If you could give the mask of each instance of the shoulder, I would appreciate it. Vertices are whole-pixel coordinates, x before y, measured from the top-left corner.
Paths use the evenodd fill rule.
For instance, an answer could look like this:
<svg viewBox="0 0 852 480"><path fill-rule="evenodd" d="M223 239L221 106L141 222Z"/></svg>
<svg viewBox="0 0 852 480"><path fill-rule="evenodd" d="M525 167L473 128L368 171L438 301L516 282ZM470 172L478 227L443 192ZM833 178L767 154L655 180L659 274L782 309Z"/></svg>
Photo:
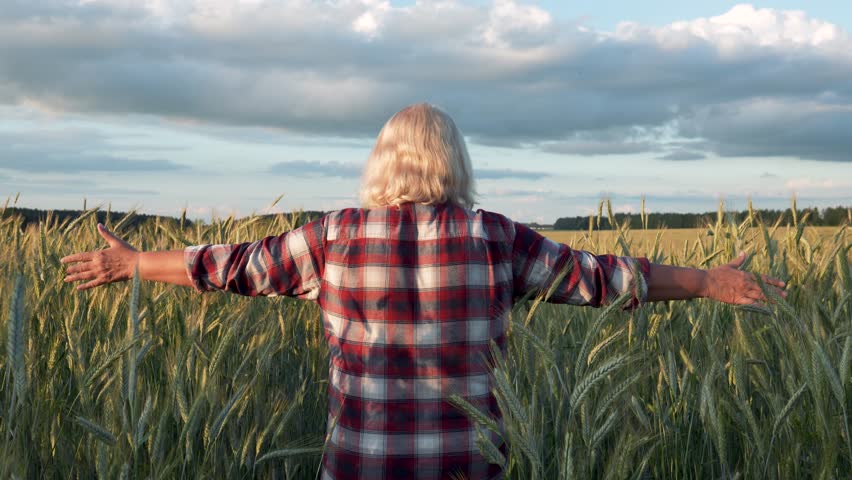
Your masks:
<svg viewBox="0 0 852 480"><path fill-rule="evenodd" d="M478 209L471 213L476 216L481 217L484 222L507 225L514 223L509 218L502 214L482 209Z"/></svg>
<svg viewBox="0 0 852 480"><path fill-rule="evenodd" d="M379 218L381 209L346 208L329 213L322 219L326 240L334 240L357 237L363 230L363 226L368 223L374 223L379 220L384 220Z"/></svg>
<svg viewBox="0 0 852 480"><path fill-rule="evenodd" d="M357 223L361 221L366 215L367 210L359 208L347 208L328 213L323 219L323 223L327 226L347 224Z"/></svg>
<svg viewBox="0 0 852 480"><path fill-rule="evenodd" d="M514 238L516 233L516 223L502 214L481 209L479 209L474 212L470 212L472 221L474 225L480 224L483 230L490 239L501 241L507 241L511 242Z"/></svg>

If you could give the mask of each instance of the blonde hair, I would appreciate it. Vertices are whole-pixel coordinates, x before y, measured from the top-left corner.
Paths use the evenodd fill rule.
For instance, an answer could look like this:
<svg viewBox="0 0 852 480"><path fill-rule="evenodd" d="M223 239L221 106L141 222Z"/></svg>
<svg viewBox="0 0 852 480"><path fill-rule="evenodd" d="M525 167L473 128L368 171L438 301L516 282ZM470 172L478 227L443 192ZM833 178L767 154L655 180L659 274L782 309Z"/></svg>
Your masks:
<svg viewBox="0 0 852 480"><path fill-rule="evenodd" d="M473 207L475 194L471 163L463 137L451 118L437 107L424 103L407 106L391 117L381 130L365 167L360 194L364 208L373 208L410 202L426 204L454 203L469 209Z"/></svg>

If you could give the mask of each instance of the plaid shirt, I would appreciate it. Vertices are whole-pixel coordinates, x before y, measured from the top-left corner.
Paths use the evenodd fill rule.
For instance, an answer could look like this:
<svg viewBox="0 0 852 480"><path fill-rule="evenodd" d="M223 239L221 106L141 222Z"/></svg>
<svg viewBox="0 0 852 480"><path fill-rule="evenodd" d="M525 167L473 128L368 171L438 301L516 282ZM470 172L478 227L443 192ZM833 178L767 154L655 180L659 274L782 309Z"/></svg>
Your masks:
<svg viewBox="0 0 852 480"><path fill-rule="evenodd" d="M477 432L471 421L447 401L454 392L499 420L500 416L485 360L491 339L505 351L508 316L515 299L533 291L546 291L557 280L548 302L601 306L631 288L636 265L630 257L597 256L548 240L536 232L501 215L480 210L475 212L451 205L427 206L405 203L399 207L342 210L281 235L250 243L231 245L203 245L185 249L186 271L199 291L224 290L244 295L286 295L316 301L321 308L326 337L330 348L328 444L323 461L323 479L446 478L452 475L473 479L502 477L501 468L484 460L475 443ZM645 258L637 259L642 275L647 277L650 263ZM631 306L641 303L647 293L640 293ZM557 275L571 263L572 267L566 276ZM503 443L496 434L491 439L496 446Z"/></svg>

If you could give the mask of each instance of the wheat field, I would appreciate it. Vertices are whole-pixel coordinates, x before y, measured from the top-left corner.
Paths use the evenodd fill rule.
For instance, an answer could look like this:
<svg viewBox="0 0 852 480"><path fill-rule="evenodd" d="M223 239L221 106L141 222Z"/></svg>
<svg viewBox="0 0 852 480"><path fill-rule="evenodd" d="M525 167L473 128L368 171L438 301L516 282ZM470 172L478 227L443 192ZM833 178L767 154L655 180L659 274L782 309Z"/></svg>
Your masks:
<svg viewBox="0 0 852 480"><path fill-rule="evenodd" d="M682 250L685 244L691 248L696 241L708 245L712 242L712 229L702 228L690 229L647 229L622 232L611 230L594 230L590 235L589 232L558 230L540 230L541 234L555 241L588 250L592 248L601 249L595 253L605 253L618 248L618 235L628 235L634 243L642 245L652 244L659 235L660 246L667 251ZM837 227L816 226L805 226L802 235L809 242L816 242L822 239L832 237L837 231ZM743 233L743 243L753 249L763 249L765 244L762 231L757 227L746 229ZM775 230L772 237L777 241L789 235L793 227L785 225Z"/></svg>
<svg viewBox="0 0 852 480"><path fill-rule="evenodd" d="M569 245L587 250L648 257L653 262L706 267L725 263L740 250L752 252L746 270L774 275L788 282L789 296L763 308L737 308L704 300L652 303L632 312L551 305L538 298L518 303L513 311L508 355L496 355L495 392L504 416L507 457L483 437L480 447L488 460L502 464L511 479L632 478L847 478L852 466L849 414L852 407L852 274L847 226L812 232L805 219L794 218L788 224L765 225L756 214L738 221L721 210L716 222L681 239L664 240L665 233L634 231L571 233ZM79 293L63 282L62 255L101 247L93 211L69 223L52 218L23 229L20 217L0 216L0 478L316 478L322 453L326 415L327 350L319 311L314 304L284 298L250 299L219 293L200 295L186 288L130 282ZM129 216L108 219L109 228L144 250L176 249L189 244L243 242L281 233L302 222L298 215L236 220L230 217L188 227L183 220L153 220L131 230ZM496 428L494 422L455 398L482 429Z"/></svg>

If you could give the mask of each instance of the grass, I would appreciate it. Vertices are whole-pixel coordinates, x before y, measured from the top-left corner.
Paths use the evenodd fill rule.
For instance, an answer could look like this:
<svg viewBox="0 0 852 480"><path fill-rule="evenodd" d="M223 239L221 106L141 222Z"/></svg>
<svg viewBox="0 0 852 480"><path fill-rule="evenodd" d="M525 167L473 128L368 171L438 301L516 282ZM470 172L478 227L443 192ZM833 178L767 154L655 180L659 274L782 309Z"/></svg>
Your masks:
<svg viewBox="0 0 852 480"><path fill-rule="evenodd" d="M703 300L651 304L630 312L549 305L537 299L515 305L507 355L495 351L495 392L503 412L508 452L505 458L484 434L477 443L491 461L504 464L510 478L844 478L852 468L849 416L852 381L852 276L847 227L813 230L798 218L792 225L765 225L754 216L738 224L721 211L717 222L684 238L668 237L682 232L612 231L568 238L572 247L647 257L656 262L709 267L729 261L739 249L754 253L746 269L787 279L790 295L763 309L736 308ZM326 423L327 349L316 305L285 298L251 299L219 294L198 295L188 289L154 284L118 284L80 294L62 282L61 256L102 246L92 215L69 224L51 219L22 231L20 218L0 218L0 392L0 478L249 478L270 476L274 469L282 478L316 478ZM223 219L189 228L177 221L155 220L129 232L126 218L109 219L111 228L145 250L181 248L187 244L247 241L288 230L302 219L280 216L272 221ZM487 431L496 425L457 396L453 401Z"/></svg>

